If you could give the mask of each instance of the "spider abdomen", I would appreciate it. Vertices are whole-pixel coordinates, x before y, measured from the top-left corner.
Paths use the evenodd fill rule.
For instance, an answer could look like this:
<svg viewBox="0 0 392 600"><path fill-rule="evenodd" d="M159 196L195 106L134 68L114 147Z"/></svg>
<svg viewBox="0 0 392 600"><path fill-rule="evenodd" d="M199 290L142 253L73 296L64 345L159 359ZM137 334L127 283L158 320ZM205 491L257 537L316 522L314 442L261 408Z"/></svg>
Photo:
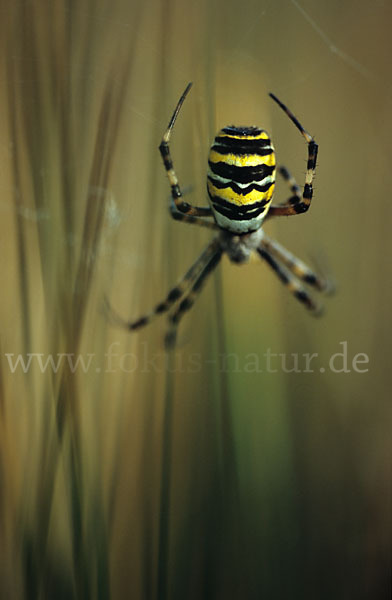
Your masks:
<svg viewBox="0 0 392 600"><path fill-rule="evenodd" d="M245 233L259 229L270 206L275 184L275 168L276 162L274 150L270 138L266 132L256 127L239 127L229 126L221 130L216 137L209 153L207 187L211 205L217 224L223 229L236 233Z"/></svg>

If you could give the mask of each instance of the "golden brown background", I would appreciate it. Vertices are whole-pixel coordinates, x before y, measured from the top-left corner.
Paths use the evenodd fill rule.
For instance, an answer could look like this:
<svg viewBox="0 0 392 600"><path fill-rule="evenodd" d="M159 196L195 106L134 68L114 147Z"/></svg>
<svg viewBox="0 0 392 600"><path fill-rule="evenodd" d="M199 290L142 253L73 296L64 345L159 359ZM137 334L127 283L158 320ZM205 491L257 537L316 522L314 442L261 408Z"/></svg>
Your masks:
<svg viewBox="0 0 392 600"><path fill-rule="evenodd" d="M0 466L0 598L261 599L387 599L390 544L389 430L391 193L391 3L382 1L190 0L0 1L0 179L2 292L1 297ZM295 302L264 263L238 268L225 260L180 328L178 346L169 357L163 349L164 318L134 336L110 326L102 308L105 294L122 315L133 319L152 307L199 254L211 234L171 220L167 210L169 189L157 148L178 97L189 80L195 82L173 134L172 152L182 185L191 187L194 204L205 203L206 155L216 129L230 123L260 125L272 133L279 161L289 166L302 184L307 146L287 118L267 97L272 90L295 112L320 145L314 202L309 214L269 222L265 229L298 255L323 266L338 282L338 295L326 300L326 317L315 321ZM329 369L330 357L346 347L349 373ZM280 356L267 369L266 352L286 355L286 371L298 353L300 372L286 373ZM311 372L303 372L305 354L319 353ZM369 361L356 372L351 363L357 353L366 354ZM90 367L71 369L68 361L80 357ZM277 200L287 197L285 185L279 182ZM19 355L31 365L14 365ZM49 356L59 365L43 367ZM333 364L342 369L342 356Z"/></svg>

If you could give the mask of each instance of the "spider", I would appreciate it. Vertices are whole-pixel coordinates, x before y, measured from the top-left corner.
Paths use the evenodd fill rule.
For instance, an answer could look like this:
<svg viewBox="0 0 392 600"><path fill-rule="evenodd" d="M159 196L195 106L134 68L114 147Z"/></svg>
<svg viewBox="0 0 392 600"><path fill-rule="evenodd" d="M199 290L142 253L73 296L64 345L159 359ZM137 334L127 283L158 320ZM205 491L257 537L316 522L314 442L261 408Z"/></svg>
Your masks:
<svg viewBox="0 0 392 600"><path fill-rule="evenodd" d="M172 347L175 343L178 324L184 315L193 305L207 278L217 266L224 252L232 262L240 264L248 262L252 254L256 253L265 260L293 295L314 314L320 314L320 307L305 288L304 283L320 291L328 291L328 283L282 246L267 236L262 228L263 222L270 217L301 214L309 209L313 193L312 183L316 166L318 145L293 114L273 93L268 94L287 115L304 137L308 147L307 167L303 192L286 168L282 166L277 170L290 187L292 195L285 203L278 205L271 204L275 185L276 160L273 145L266 131L254 126L226 126L218 132L210 149L208 160L207 187L210 207L197 207L185 201L174 169L169 146L172 131L181 108L193 83L189 83L179 99L159 147L171 189L170 214L176 220L215 230L217 234L177 284L152 311L136 320L128 322L111 312L116 322L129 330L134 331L150 323L152 319L169 311L169 328L165 338L166 347Z"/></svg>

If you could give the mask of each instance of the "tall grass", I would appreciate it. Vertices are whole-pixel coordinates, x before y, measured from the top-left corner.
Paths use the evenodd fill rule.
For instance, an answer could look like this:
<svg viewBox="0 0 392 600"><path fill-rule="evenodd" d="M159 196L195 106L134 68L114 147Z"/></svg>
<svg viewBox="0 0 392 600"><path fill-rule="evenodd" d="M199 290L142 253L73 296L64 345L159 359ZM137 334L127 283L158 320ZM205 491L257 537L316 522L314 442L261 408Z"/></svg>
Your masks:
<svg viewBox="0 0 392 600"><path fill-rule="evenodd" d="M12 150L10 158L11 185L19 287L18 325L22 351L77 356L81 353L88 308L98 316L99 308L92 296L103 230L108 224L110 175L125 95L129 57L115 66L124 70L113 77L108 57L102 77L96 76L94 87L89 83L100 59L101 43L97 32L90 32L88 40L82 38L86 24L83 11L74 13L66 3L41 2L34 4L17 3L7 11L3 22L4 70L6 84L8 133ZM81 408L87 393L79 377L63 362L55 373L27 373L24 384L28 390L28 402L22 405L30 414L28 421L28 462L35 457L24 473L20 471L19 491L20 499L14 512L15 526L19 531L21 574L25 597L109 597L107 530L99 479L87 489L86 466L83 449ZM65 535L65 548L59 550L57 519L61 520Z"/></svg>

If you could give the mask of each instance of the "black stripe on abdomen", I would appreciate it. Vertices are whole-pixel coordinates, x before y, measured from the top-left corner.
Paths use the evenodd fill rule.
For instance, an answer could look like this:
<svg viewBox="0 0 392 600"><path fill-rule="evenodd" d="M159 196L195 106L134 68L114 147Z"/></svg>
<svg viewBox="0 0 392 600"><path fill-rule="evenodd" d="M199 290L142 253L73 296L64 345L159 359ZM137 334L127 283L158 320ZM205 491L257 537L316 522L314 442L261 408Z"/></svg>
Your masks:
<svg viewBox="0 0 392 600"><path fill-rule="evenodd" d="M228 164L224 162L215 162L209 161L209 167L214 174L231 181L235 183L251 183L255 181L260 181L274 172L276 166L268 166L263 164L252 166L237 166Z"/></svg>
<svg viewBox="0 0 392 600"><path fill-rule="evenodd" d="M268 191L270 187L274 184L274 181L270 181L270 182L263 185L259 185L258 183L252 183L244 188L241 187L232 181L227 182L223 182L208 175L208 179L215 188L220 189L224 189L231 188L235 193L239 195L244 196L248 194L254 190L264 193Z"/></svg>
<svg viewBox="0 0 392 600"><path fill-rule="evenodd" d="M230 154L245 155L254 154L264 156L272 153L271 142L269 139L240 139L222 136L217 136L212 147L213 150L222 154Z"/></svg>
<svg viewBox="0 0 392 600"><path fill-rule="evenodd" d="M213 196L209 195L215 211L230 219L237 220L249 220L258 216L264 212L266 206L269 202L268 200L264 200L250 204L240 206L226 201L218 196Z"/></svg>

